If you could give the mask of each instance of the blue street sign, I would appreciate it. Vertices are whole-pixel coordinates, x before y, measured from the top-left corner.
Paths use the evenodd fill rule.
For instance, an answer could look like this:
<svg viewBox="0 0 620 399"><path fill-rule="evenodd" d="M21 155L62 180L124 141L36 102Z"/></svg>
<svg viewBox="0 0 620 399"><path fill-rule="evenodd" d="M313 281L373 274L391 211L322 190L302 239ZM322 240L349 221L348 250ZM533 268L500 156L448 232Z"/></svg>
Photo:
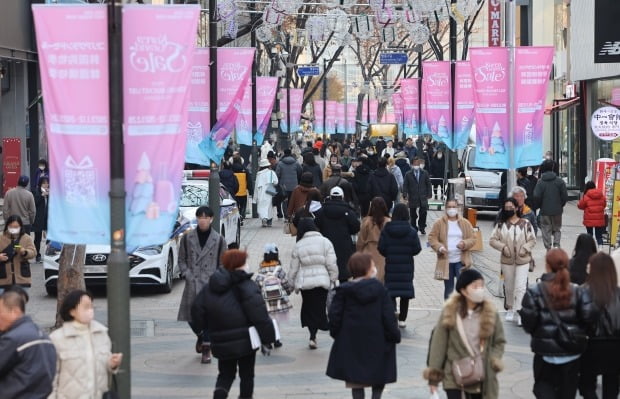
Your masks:
<svg viewBox="0 0 620 399"><path fill-rule="evenodd" d="M300 66L297 68L297 72L298 76L316 76L320 75L320 69L318 65L307 65L305 66Z"/></svg>
<svg viewBox="0 0 620 399"><path fill-rule="evenodd" d="M406 64L408 60L408 56L406 53L390 52L384 52L380 53L380 64Z"/></svg>

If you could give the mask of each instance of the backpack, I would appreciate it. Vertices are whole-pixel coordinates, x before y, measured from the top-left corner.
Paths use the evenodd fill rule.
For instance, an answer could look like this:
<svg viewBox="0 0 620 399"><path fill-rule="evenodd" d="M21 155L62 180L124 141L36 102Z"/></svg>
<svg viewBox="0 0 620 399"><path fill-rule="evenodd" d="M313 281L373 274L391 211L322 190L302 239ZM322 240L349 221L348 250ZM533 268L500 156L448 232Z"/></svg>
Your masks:
<svg viewBox="0 0 620 399"><path fill-rule="evenodd" d="M261 292L263 297L265 301L275 301L283 299L286 294L282 287L282 283L280 279L276 274L279 269L277 268L272 272L266 274L262 282Z"/></svg>

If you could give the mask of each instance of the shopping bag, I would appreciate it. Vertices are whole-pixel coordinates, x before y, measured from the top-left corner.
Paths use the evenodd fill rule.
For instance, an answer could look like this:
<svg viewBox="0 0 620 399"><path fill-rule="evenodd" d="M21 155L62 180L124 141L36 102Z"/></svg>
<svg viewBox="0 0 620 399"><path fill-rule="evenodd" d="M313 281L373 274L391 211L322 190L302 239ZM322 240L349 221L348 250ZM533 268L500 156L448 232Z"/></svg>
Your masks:
<svg viewBox="0 0 620 399"><path fill-rule="evenodd" d="M482 233L479 228L475 228L474 231L474 235L476 239L476 241L474 245L471 249L471 251L482 251L483 249L483 240Z"/></svg>

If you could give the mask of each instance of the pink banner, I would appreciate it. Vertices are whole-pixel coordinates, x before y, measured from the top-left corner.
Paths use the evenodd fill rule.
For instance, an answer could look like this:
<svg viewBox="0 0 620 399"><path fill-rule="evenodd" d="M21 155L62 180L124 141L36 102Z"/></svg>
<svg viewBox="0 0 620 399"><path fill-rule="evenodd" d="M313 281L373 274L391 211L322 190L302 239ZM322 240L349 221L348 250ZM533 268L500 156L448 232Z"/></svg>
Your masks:
<svg viewBox="0 0 620 399"><path fill-rule="evenodd" d="M161 244L168 240L176 219L184 161L192 69L200 7L183 5L162 7L137 5L124 5L123 10L123 44L125 176L127 196L127 248L134 248L140 246Z"/></svg>
<svg viewBox="0 0 620 399"><path fill-rule="evenodd" d="M346 105L343 103L337 103L336 106L336 128L338 133L342 134L346 132L346 128L345 121L347 119L346 110Z"/></svg>
<svg viewBox="0 0 620 399"><path fill-rule="evenodd" d="M210 130L210 109L209 84L210 78L209 74L210 52L209 48L197 48L194 53L191 82L187 131L186 153L185 158L186 162L191 163L208 166L210 165L210 161L202 152L198 147L199 143L206 137Z"/></svg>
<svg viewBox="0 0 620 399"><path fill-rule="evenodd" d="M251 67L254 60L255 48L219 48L217 52L218 56L217 62L218 76L218 97L217 120L210 133L199 145L200 150L211 160L219 164L222 159L235 125L251 73Z"/></svg>
<svg viewBox="0 0 620 399"><path fill-rule="evenodd" d="M271 116L275 102L275 93L277 89L278 78L272 77L257 77L257 85L259 89L257 93L257 131L254 136L254 139L259 146L263 144L265 132L266 132Z"/></svg>
<svg viewBox="0 0 620 399"><path fill-rule="evenodd" d="M317 134L324 134L324 117L323 100L314 100L313 103L314 118L313 125L314 132Z"/></svg>
<svg viewBox="0 0 620 399"><path fill-rule="evenodd" d="M469 137L474 120L474 100L473 79L470 61L456 61L455 74L455 112L454 135L453 141L451 149L462 149L466 147L468 143Z"/></svg>
<svg viewBox="0 0 620 399"><path fill-rule="evenodd" d="M289 90L289 94L291 101L290 110L291 114L290 118L291 126L290 132L293 133L300 131L300 126L301 114L304 95L304 89L291 88ZM283 89L281 98L280 107L283 117L281 124L282 130L284 132L288 132L287 125L288 127L287 112L287 97L286 90Z"/></svg>
<svg viewBox="0 0 620 399"><path fill-rule="evenodd" d="M54 222L48 224L48 239L64 243L85 244L110 244L109 183L109 122L107 18L107 7L103 5L80 5L74 6L32 5L36 33L48 144L50 173L49 218Z"/></svg>
<svg viewBox="0 0 620 399"><path fill-rule="evenodd" d="M404 105L403 103L403 99L400 93L393 93L392 96L392 103L395 117L395 121L398 125L399 133L404 131L403 126L404 128L403 121L403 109Z"/></svg>
<svg viewBox="0 0 620 399"><path fill-rule="evenodd" d="M401 92L403 107L403 124L404 134L407 136L418 134L419 130L418 120L419 106L419 86L418 79L401 79Z"/></svg>
<svg viewBox="0 0 620 399"><path fill-rule="evenodd" d="M613 88L611 92L611 96L610 103L616 106L620 106L620 88Z"/></svg>
<svg viewBox="0 0 620 399"><path fill-rule="evenodd" d="M538 164L543 155L543 123L545 102L553 58L554 47L516 47L515 52L515 115L514 122L515 168L531 166Z"/></svg>
<svg viewBox="0 0 620 399"><path fill-rule="evenodd" d="M364 100L363 104L362 119L363 120L368 121L368 116L370 116L369 123L377 123L378 119L378 100L374 99L370 99L372 100ZM368 103L370 103L370 115L368 115Z"/></svg>
<svg viewBox="0 0 620 399"><path fill-rule="evenodd" d="M347 103L346 106L347 116L345 133L348 134L354 134L356 131L357 108L358 107L357 103Z"/></svg>
<svg viewBox="0 0 620 399"><path fill-rule="evenodd" d="M336 131L336 106L337 102L329 99L326 103L326 112L325 116L326 122L326 134L334 134Z"/></svg>
<svg viewBox="0 0 620 399"><path fill-rule="evenodd" d="M509 155L508 150L509 136L508 104L509 100L508 61L509 63L508 49L503 47L493 48L474 48L470 50L470 54L473 77L474 95L476 106L475 112L476 124L476 149L475 166L480 168L497 169L507 169L509 165Z"/></svg>
<svg viewBox="0 0 620 399"><path fill-rule="evenodd" d="M434 140L443 142L450 148L452 148L452 131L451 88L451 67L449 61L428 61L423 63L423 72L424 76L423 83L424 103L426 106L426 121Z"/></svg>
<svg viewBox="0 0 620 399"><path fill-rule="evenodd" d="M256 119L257 131L260 127L262 122L267 114L270 116L275 100L275 95L277 87L278 78L274 77L256 77L256 99L257 103L256 114ZM249 82L244 94L240 111L237 119L235 128L237 143L245 145L252 145L252 124L251 120L252 114L252 95L251 82Z"/></svg>

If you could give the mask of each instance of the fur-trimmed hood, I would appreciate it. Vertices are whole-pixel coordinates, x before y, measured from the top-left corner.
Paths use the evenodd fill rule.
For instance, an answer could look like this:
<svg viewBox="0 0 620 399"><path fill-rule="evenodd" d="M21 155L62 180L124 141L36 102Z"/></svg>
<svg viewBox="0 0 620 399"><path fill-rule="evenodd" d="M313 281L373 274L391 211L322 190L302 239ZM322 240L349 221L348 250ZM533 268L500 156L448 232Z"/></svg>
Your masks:
<svg viewBox="0 0 620 399"><path fill-rule="evenodd" d="M486 340L494 333L495 328L497 311L495 306L489 300L485 299L481 304L480 319L480 338ZM444 305L442 320L442 324L445 328L452 329L456 328L456 318L461 302L462 295L460 293L454 292L448 299Z"/></svg>

